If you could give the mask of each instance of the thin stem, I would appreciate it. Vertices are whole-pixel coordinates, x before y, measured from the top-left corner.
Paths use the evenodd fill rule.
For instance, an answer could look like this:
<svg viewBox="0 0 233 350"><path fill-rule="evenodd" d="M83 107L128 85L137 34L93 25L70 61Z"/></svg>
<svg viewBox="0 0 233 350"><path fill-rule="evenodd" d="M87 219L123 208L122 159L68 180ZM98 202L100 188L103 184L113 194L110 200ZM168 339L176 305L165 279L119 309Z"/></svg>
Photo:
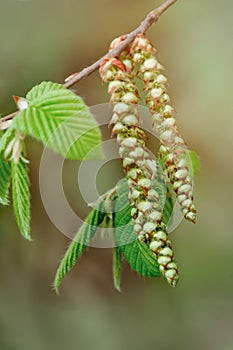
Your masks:
<svg viewBox="0 0 233 350"><path fill-rule="evenodd" d="M73 76L63 85L67 88L69 88L90 75L99 68L101 63L105 58L110 57L119 57L122 52L127 48L138 34L144 33L149 29L152 24L157 22L160 17L168 8L174 4L178 0L168 0L156 9L150 12L137 28L126 36L126 39L117 47L110 51L97 61L91 65L85 68L81 71L77 73L73 74Z"/></svg>
<svg viewBox="0 0 233 350"><path fill-rule="evenodd" d="M152 10L140 24L137 28L127 35L125 40L118 46L106 54L94 63L77 73L72 74L71 76L67 78L65 83L63 87L70 88L83 79L87 77L97 70L99 69L101 63L105 58L112 57L119 57L122 52L129 46L137 35L142 33L143 35L152 25L152 24L156 23L161 16L168 8L174 4L178 0L167 0L160 6L154 10ZM0 123L4 121L12 119L18 112L14 112L0 119Z"/></svg>
<svg viewBox="0 0 233 350"><path fill-rule="evenodd" d="M14 112L12 113L1 118L0 117L0 122L3 122L11 119L15 116L17 116L15 115L19 112Z"/></svg>

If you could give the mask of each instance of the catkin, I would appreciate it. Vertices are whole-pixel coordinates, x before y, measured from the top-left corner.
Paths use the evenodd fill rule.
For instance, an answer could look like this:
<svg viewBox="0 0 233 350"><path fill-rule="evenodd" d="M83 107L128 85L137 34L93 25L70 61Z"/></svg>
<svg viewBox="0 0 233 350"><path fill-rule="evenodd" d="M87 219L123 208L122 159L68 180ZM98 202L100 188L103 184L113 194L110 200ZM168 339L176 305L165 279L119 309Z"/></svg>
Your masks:
<svg viewBox="0 0 233 350"><path fill-rule="evenodd" d="M175 111L171 104L170 98L167 92L167 79L163 73L164 67L158 61L156 54L156 50L153 45L144 35L140 34L135 39L131 47L131 54L137 69L137 74L144 82L144 89L146 92L146 103L150 110L152 115L152 122L153 128L160 140L162 145L160 151L165 157L166 172L175 192L185 218L195 223L196 221L196 210L193 202L192 183L189 166L187 160L187 149L184 141L179 132L174 115Z"/></svg>
<svg viewBox="0 0 233 350"><path fill-rule="evenodd" d="M161 272L167 280L170 285L175 286L178 280L178 272L170 242L166 231L166 227L162 221L163 209L160 203L160 199L159 195L152 187L152 181L156 179L157 173L157 165L155 160L149 154L145 144L145 133L140 127L141 122L138 113L137 106L139 97L137 88L134 81L132 73L133 69L132 58L128 50L121 54L120 58L108 58L103 61L100 68L100 74L103 81L109 84L108 89L110 96L110 101L113 105L113 114L110 123L114 125L111 134L116 135L119 146L119 152L128 181L129 195L129 201L132 208L131 213L132 219L134 223L134 229L138 238L141 242L148 243L158 262ZM110 49L118 45L124 39L116 38L111 45Z"/></svg>

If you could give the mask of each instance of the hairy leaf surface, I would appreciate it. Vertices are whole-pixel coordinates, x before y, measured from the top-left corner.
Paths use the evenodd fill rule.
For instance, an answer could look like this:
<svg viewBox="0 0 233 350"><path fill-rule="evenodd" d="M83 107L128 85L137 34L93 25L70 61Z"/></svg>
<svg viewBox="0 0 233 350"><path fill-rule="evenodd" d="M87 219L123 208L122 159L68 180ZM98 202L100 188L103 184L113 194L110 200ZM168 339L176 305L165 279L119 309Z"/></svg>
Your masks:
<svg viewBox="0 0 233 350"><path fill-rule="evenodd" d="M34 87L27 95L28 108L20 111L14 119L13 126L16 129L26 134L34 137L40 141L46 146L52 149L63 156L70 159L81 159L102 158L101 143L101 134L98 126L94 118L86 105L82 99L71 91L67 89L62 85L50 82L44 82L39 85Z"/></svg>
<svg viewBox="0 0 233 350"><path fill-rule="evenodd" d="M1 152L0 154L0 204L4 205L8 205L9 203L9 198L8 200L9 194L9 189L11 181L11 164L3 159L3 156Z"/></svg>
<svg viewBox="0 0 233 350"><path fill-rule="evenodd" d="M99 226L103 221L105 216L103 202L99 202L94 210L92 210L85 220L85 221L74 238L67 250L59 265L55 278L54 285L56 292L59 293L59 287L63 279L66 275L72 268L75 264L78 258L80 258L85 249L87 248L92 238L96 232Z"/></svg>
<svg viewBox="0 0 233 350"><path fill-rule="evenodd" d="M10 141L14 138L15 134L15 130L12 128L10 128L6 130L3 134L0 139L0 152L4 153L5 150Z"/></svg>
<svg viewBox="0 0 233 350"><path fill-rule="evenodd" d="M156 277L160 275L158 264L153 254L149 249L148 245L140 243L137 239L134 231L133 224L131 217L131 208L129 204L128 197L128 190L127 181L123 180L121 184L118 189L118 196L116 200L114 223L116 240L116 243L119 247L125 258L130 265L133 270L142 275L146 277ZM164 189L164 185L160 183L155 183L154 188L159 192L163 193L164 199L166 199L166 186Z"/></svg>
<svg viewBox="0 0 233 350"><path fill-rule="evenodd" d="M30 196L29 183L28 170L27 166L24 161L20 160L16 165L12 160L11 164L12 170L12 196L14 211L19 229L21 233L26 239L31 240L30 231Z"/></svg>

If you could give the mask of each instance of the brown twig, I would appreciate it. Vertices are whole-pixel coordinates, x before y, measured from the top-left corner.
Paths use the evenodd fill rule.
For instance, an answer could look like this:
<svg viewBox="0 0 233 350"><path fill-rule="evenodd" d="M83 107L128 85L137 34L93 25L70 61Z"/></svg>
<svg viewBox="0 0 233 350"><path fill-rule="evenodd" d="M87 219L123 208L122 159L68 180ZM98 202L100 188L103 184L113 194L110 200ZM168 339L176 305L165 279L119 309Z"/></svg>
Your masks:
<svg viewBox="0 0 233 350"><path fill-rule="evenodd" d="M2 122L12 119L15 115L16 117L17 112L14 112L1 118L0 119L1 124ZM1 130L1 126L0 128Z"/></svg>
<svg viewBox="0 0 233 350"><path fill-rule="evenodd" d="M110 57L119 57L122 52L129 46L136 36L141 33L144 34L149 28L153 23L157 22L160 17L170 6L174 4L178 0L168 0L156 9L151 11L136 29L127 35L125 40L118 46L109 52L97 61L88 67L85 68L81 71L73 75L73 77L67 81L64 85L66 88L70 88L78 82L90 75L99 68L101 63L105 58Z"/></svg>
<svg viewBox="0 0 233 350"><path fill-rule="evenodd" d="M89 76L99 68L101 63L105 58L110 57L119 57L122 52L129 46L136 36L141 33L143 34L149 29L152 24L156 23L161 16L168 8L174 4L178 0L167 0L160 6L154 10L151 11L141 23L137 28L127 35L125 40L118 46L109 52L91 65L85 68L81 71L77 73L71 75L69 79L64 83L64 87L70 88L83 79ZM4 117L0 119L0 123L4 121L12 119L18 112L15 112L11 114Z"/></svg>

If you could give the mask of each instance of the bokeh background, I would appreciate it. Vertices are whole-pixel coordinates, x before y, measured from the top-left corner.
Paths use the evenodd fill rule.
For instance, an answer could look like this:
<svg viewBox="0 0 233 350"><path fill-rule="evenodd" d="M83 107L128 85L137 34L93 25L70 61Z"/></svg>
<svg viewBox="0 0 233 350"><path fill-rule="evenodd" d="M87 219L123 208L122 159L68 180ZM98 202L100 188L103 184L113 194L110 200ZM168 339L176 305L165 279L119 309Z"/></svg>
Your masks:
<svg viewBox="0 0 233 350"><path fill-rule="evenodd" d="M181 279L176 289L172 289L161 279L144 279L138 276L124 263L122 282L122 293L116 292L113 287L111 271L112 257L111 249L89 249L63 283L60 297L56 296L52 288L52 281L59 261L70 241L54 227L47 216L40 198L38 175L42 146L33 140L28 142L32 199L32 225L33 243L26 242L19 235L11 208L0 208L0 350L78 349L125 350L154 349L233 350L233 271L232 267L233 241L232 191L233 165L232 161L233 131L232 83L233 79L233 48L232 41L233 1L180 0L147 33L159 49L161 60L168 70L171 94L178 113L179 126L190 148L198 153L202 162L201 170L195 182L195 196L198 209L198 222L195 226L183 221L172 235L173 243L180 269ZM0 113L5 114L16 110L11 95L25 95L31 87L45 80L49 80L62 83L66 76L85 67L105 53L112 39L135 28L148 11L159 5L161 1L61 0L0 0ZM106 91L96 73L75 87L76 91L91 105L109 101ZM84 212L79 196L74 170L78 166L68 162L64 173L64 184L70 201L77 211Z"/></svg>

